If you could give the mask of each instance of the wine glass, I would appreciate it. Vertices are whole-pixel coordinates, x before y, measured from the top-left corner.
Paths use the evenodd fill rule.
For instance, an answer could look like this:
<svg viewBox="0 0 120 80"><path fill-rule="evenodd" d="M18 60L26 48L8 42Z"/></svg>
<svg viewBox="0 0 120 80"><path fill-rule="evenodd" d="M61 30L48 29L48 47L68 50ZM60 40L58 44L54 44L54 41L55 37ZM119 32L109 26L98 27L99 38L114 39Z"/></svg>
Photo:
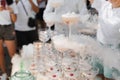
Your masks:
<svg viewBox="0 0 120 80"><path fill-rule="evenodd" d="M64 80L77 80L78 76L78 71L79 73L78 68L77 60L73 58L67 57L63 57L62 62L62 72Z"/></svg>
<svg viewBox="0 0 120 80"><path fill-rule="evenodd" d="M81 70L81 75L83 79L84 77L84 80L94 80L96 76L99 72L99 68L97 67L92 68L94 67L89 68L91 69L87 68L89 69L82 68L85 70Z"/></svg>
<svg viewBox="0 0 120 80"><path fill-rule="evenodd" d="M52 33L51 35L51 26L53 26L55 22L54 20L55 16L55 14L54 13L51 13L47 14L44 18L45 21L47 26L48 26L48 33L51 38Z"/></svg>
<svg viewBox="0 0 120 80"><path fill-rule="evenodd" d="M69 35L68 33L69 36L68 37L70 38L72 33L71 30L72 25L78 22L79 18L79 15L73 12L71 13L67 13L62 15L62 19L64 23L68 25L69 29Z"/></svg>
<svg viewBox="0 0 120 80"><path fill-rule="evenodd" d="M51 4L52 7L56 9L57 8L64 4L64 0L52 0L50 4Z"/></svg>
<svg viewBox="0 0 120 80"><path fill-rule="evenodd" d="M34 54L32 55L36 56L39 56L40 54L40 50L42 46L42 44L38 41L37 41L33 43L34 47Z"/></svg>
<svg viewBox="0 0 120 80"><path fill-rule="evenodd" d="M49 33L48 27L46 27L42 29L38 29L39 40L42 41L43 44L42 47L44 50L45 44L50 38L50 35L48 35Z"/></svg>
<svg viewBox="0 0 120 80"><path fill-rule="evenodd" d="M52 71L54 72L49 72L45 75L49 77L49 80L63 80L61 79L62 77L61 71Z"/></svg>
<svg viewBox="0 0 120 80"><path fill-rule="evenodd" d="M51 26L53 26L57 21L56 17L57 19L57 17L55 16L59 14L56 14L56 8L60 7L63 3L65 1L63 0L51 0L50 3L50 7L51 5L54 9L54 11L50 13L49 13L43 17L46 23L46 24L49 28L48 31L49 29L49 34L51 38L54 34L57 34L55 32L51 30Z"/></svg>
<svg viewBox="0 0 120 80"><path fill-rule="evenodd" d="M59 80L62 76L61 72L61 68L59 64L54 61L50 59L49 60L46 64L46 71L47 69L46 73L46 77L47 75L50 79L51 80Z"/></svg>
<svg viewBox="0 0 120 80"><path fill-rule="evenodd" d="M80 72L79 78L82 80L86 80L86 76L84 75L86 70L87 72L90 68L91 69L92 66L89 64L84 60L82 60L80 59L78 64L79 70L79 74Z"/></svg>
<svg viewBox="0 0 120 80"><path fill-rule="evenodd" d="M50 4L53 8L54 10L53 14L54 13L55 16L54 20L55 18L55 23L59 22L59 18L58 17L59 13L57 11L58 8L64 4L64 0L51 0Z"/></svg>
<svg viewBox="0 0 120 80"><path fill-rule="evenodd" d="M78 74L79 71L78 70L77 71L78 67L76 63L74 63L67 65L63 65L63 69L64 79L67 80L77 80L79 75Z"/></svg>
<svg viewBox="0 0 120 80"><path fill-rule="evenodd" d="M47 52L48 52L46 51L45 44L50 38L48 34L48 28L46 27L42 29L40 29L38 30L38 34L39 34L39 40L42 41L42 47L41 47L41 51L40 51L40 59L39 62L40 64L39 65L41 65L41 66L38 66L43 68L43 66L45 66L44 63L41 62L44 62L45 57ZM43 64L41 65L41 64ZM42 65L43 65L43 66ZM39 68L40 69L40 68Z"/></svg>
<svg viewBox="0 0 120 80"><path fill-rule="evenodd" d="M39 36L39 40L43 42L44 45L49 39L50 38L48 34L48 27L43 28L45 29L39 29L38 32Z"/></svg>

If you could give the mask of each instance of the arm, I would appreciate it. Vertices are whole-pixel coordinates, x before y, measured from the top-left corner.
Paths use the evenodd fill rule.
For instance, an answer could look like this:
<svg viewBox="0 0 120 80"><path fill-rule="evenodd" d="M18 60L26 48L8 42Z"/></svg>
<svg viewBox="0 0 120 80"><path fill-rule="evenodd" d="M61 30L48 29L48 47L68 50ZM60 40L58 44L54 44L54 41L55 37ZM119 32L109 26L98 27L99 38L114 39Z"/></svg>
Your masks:
<svg viewBox="0 0 120 80"><path fill-rule="evenodd" d="M30 3L34 12L38 13L39 11L39 7L38 7L34 4L32 0L29 0Z"/></svg>
<svg viewBox="0 0 120 80"><path fill-rule="evenodd" d="M16 13L17 15L18 12L17 7L15 3L14 3L7 7L7 10L9 10L10 14L11 21L14 23L17 19Z"/></svg>
<svg viewBox="0 0 120 80"><path fill-rule="evenodd" d="M10 17L12 22L13 22L14 24L17 19L17 17L13 10L9 7L8 8L10 12Z"/></svg>

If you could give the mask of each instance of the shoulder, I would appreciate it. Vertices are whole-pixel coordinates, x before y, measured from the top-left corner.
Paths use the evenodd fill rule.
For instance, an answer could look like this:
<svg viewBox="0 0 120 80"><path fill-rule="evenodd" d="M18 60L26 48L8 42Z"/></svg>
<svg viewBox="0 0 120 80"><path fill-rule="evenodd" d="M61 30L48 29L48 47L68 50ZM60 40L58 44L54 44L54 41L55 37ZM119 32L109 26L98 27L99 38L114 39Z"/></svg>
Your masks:
<svg viewBox="0 0 120 80"><path fill-rule="evenodd" d="M13 9L14 13L18 14L16 13L18 13L18 8L15 2L14 2L10 5L9 6Z"/></svg>
<svg viewBox="0 0 120 80"><path fill-rule="evenodd" d="M14 2L10 5L9 6L14 9L16 7L17 7L16 3Z"/></svg>

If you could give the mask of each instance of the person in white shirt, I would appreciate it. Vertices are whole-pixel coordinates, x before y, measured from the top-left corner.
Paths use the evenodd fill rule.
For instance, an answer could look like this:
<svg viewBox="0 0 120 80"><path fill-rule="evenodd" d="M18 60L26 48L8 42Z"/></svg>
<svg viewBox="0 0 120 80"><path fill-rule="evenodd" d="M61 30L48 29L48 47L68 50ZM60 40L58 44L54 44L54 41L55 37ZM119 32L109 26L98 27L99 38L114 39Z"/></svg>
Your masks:
<svg viewBox="0 0 120 80"><path fill-rule="evenodd" d="M9 4L5 1L7 0L0 0L0 68L3 74L4 73L5 75L6 71L5 62L4 54L4 50L3 45L5 44L8 50L8 52L11 58L13 57L13 56L16 52L16 46L15 42L16 44L15 40L15 36L16 38L13 24L15 22L17 18L16 15L18 13L16 4L14 3L12 3L8 5ZM3 80L5 79L0 79Z"/></svg>
<svg viewBox="0 0 120 80"><path fill-rule="evenodd" d="M106 0L108 1L104 0L90 0L91 4L92 2L92 7L96 8L99 14L99 27L97 31L97 40L104 45L110 47L112 47L112 49L116 49L116 48L120 50L120 46L119 48L120 44L120 0ZM104 76L107 78L104 80L109 80L113 79L112 72L113 74L114 70L110 68L106 65L104 65Z"/></svg>
<svg viewBox="0 0 120 80"><path fill-rule="evenodd" d="M96 8L98 10L99 14L99 22L100 26L97 33L97 39L102 43L106 45L110 45L117 46L120 44L120 38L119 34L120 36L120 30L119 32L120 28L120 25L119 27L120 23L120 13L119 15L120 11L120 7L119 6L117 7L113 7L116 6L116 4L115 2L120 0L111 0L107 1L101 0L102 1L97 0L99 1L99 5L97 1L93 3L93 4L92 6ZM118 6L119 3L117 3ZM100 4L101 2L101 6Z"/></svg>
<svg viewBox="0 0 120 80"><path fill-rule="evenodd" d="M43 15L44 17L45 22L47 22L46 19L49 14L50 17L50 14L55 13L54 18L50 18L52 19L50 20L55 22L55 31L59 34L68 34L68 29L67 25L63 23L62 19L62 15L67 13L70 12L74 12L79 14L83 14L87 12L86 3L85 2L87 1L83 0L73 0L75 1L71 0L64 0L63 4L57 8L56 9L52 7L52 6L51 2L55 0L48 0L46 8Z"/></svg>
<svg viewBox="0 0 120 80"><path fill-rule="evenodd" d="M18 8L19 14L17 14L17 20L15 24L15 28L17 40L17 44L19 49L21 49L23 45L26 45L30 43L34 43L33 42L38 40L38 35L37 34L36 27L34 26L32 27L28 26L28 23L29 17L35 18L36 13L39 11L37 0L21 0L17 2L17 6Z"/></svg>

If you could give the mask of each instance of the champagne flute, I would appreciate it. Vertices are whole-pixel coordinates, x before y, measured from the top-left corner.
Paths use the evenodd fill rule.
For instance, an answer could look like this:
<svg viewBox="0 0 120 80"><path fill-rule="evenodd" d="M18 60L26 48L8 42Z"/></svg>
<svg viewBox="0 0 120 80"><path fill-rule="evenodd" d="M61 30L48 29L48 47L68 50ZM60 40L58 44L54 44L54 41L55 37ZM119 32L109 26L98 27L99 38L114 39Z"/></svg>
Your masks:
<svg viewBox="0 0 120 80"><path fill-rule="evenodd" d="M78 69L77 71L78 67L77 65L79 64L73 63L69 65L64 65L63 68L64 79L67 80L77 80L78 78L78 73L79 75L78 71L79 73Z"/></svg>
<svg viewBox="0 0 120 80"><path fill-rule="evenodd" d="M88 63L86 61L82 61L79 63L80 73L80 78L83 78L83 80L94 80L99 71L99 68L97 67L93 67Z"/></svg>
<svg viewBox="0 0 120 80"><path fill-rule="evenodd" d="M40 29L38 30L39 38L39 40L43 42L43 45L45 45L45 44L49 39L48 31L48 27L44 27L46 28Z"/></svg>
<svg viewBox="0 0 120 80"><path fill-rule="evenodd" d="M64 0L52 0L50 4L53 8L54 10L55 19L54 17L55 21L55 23L60 22L58 20L60 19L56 18L60 16L58 16L59 14L57 11L58 8L64 4Z"/></svg>
<svg viewBox="0 0 120 80"><path fill-rule="evenodd" d="M54 65L50 64L47 66L48 72L47 70L46 77L47 75L50 79L51 80L60 80L58 79L62 78L62 76L61 69L59 64L55 62L55 64ZM53 60L53 62L54 62L54 61Z"/></svg>
<svg viewBox="0 0 120 80"><path fill-rule="evenodd" d="M77 23L79 19L79 15L74 13L74 12L70 13L67 13L62 15L63 22L68 25L69 29L68 39L69 37L70 39L72 32L71 28L73 24Z"/></svg>
<svg viewBox="0 0 120 80"><path fill-rule="evenodd" d="M51 4L52 7L56 9L57 8L64 4L64 0L52 0L50 4Z"/></svg>
<svg viewBox="0 0 120 80"><path fill-rule="evenodd" d="M55 16L55 14L54 13L50 13L48 14L44 17L44 21L45 20L47 27L48 25L48 34L51 38L52 33L51 35L51 26L53 26L55 22L54 20Z"/></svg>
<svg viewBox="0 0 120 80"><path fill-rule="evenodd" d="M44 76L45 68L46 65L44 63L46 55L47 52L45 47L46 47L45 43L50 39L50 36L48 34L48 27L46 27L42 29L38 29L39 39L42 43L42 49L41 47L40 57L39 64L38 65L40 70L38 71L41 72L43 73ZM42 69L43 69L43 70L42 71Z"/></svg>
<svg viewBox="0 0 120 80"><path fill-rule="evenodd" d="M42 54L44 55L42 56L46 55L42 53L45 53L46 53L45 46L45 44L50 38L48 34L48 28L46 27L42 29L40 29L38 30L39 38L39 40L42 42L41 53Z"/></svg>
<svg viewBox="0 0 120 80"><path fill-rule="evenodd" d="M94 80L99 71L99 68L98 67L94 67L94 69L92 66L92 68L86 71L85 71L84 75L87 79L92 80Z"/></svg>

